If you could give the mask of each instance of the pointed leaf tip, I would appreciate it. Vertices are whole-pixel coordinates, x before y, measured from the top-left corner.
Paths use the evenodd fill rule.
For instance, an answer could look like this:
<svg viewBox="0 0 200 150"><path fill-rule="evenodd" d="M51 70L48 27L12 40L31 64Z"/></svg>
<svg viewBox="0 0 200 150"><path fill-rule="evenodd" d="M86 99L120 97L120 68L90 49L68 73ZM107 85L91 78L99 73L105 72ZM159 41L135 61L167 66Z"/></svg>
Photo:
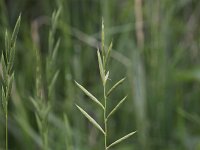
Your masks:
<svg viewBox="0 0 200 150"><path fill-rule="evenodd" d="M11 46L14 46L15 44L15 43L19 30L21 19L21 14L20 14L17 20L12 34L11 41Z"/></svg>

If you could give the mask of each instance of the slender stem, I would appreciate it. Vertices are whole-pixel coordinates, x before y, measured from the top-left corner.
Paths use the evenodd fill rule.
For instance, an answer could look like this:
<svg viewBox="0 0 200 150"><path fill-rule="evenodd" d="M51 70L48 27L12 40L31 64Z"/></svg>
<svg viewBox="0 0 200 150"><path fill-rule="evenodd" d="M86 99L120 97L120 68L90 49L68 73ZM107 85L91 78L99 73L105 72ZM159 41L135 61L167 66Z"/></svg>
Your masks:
<svg viewBox="0 0 200 150"><path fill-rule="evenodd" d="M6 131L5 130L6 134L6 150L8 150L8 112L6 110L6 117L5 115L6 119L6 125L5 129Z"/></svg>
<svg viewBox="0 0 200 150"><path fill-rule="evenodd" d="M44 137L45 135L44 140L44 144L45 150L48 150L48 133L43 133L45 134Z"/></svg>
<svg viewBox="0 0 200 150"><path fill-rule="evenodd" d="M105 146L105 150L107 150L107 120L106 116L107 102L106 89L106 85L104 85L103 89L104 87L104 109L105 107L104 112L104 121L105 131L104 138L105 142L104 140Z"/></svg>

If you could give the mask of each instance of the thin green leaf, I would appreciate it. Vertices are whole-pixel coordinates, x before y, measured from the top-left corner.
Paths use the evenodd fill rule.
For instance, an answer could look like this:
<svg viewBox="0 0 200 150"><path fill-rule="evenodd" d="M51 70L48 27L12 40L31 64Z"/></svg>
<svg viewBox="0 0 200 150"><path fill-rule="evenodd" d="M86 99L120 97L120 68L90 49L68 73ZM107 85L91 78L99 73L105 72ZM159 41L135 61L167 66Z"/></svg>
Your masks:
<svg viewBox="0 0 200 150"><path fill-rule="evenodd" d="M59 74L59 70L58 72L57 70L53 77L50 83L48 90L49 94L51 94L53 90L55 84Z"/></svg>
<svg viewBox="0 0 200 150"><path fill-rule="evenodd" d="M71 136L71 130L69 120L66 114L64 114L64 122L66 129L66 133L69 135L67 136Z"/></svg>
<svg viewBox="0 0 200 150"><path fill-rule="evenodd" d="M85 89L85 88L75 81L76 85L89 97L100 106L104 109L104 106L100 103L98 99L93 96L90 92Z"/></svg>
<svg viewBox="0 0 200 150"><path fill-rule="evenodd" d="M107 148L108 149L117 144L123 141L131 136L137 132L135 131L133 132L132 132L123 137L109 145Z"/></svg>
<svg viewBox="0 0 200 150"><path fill-rule="evenodd" d="M61 7L59 7L59 8L56 12L54 20L55 26L57 25L58 19L60 15L61 11Z"/></svg>
<svg viewBox="0 0 200 150"><path fill-rule="evenodd" d="M69 150L73 150L74 149L72 145L73 145L72 142L73 144L72 137L73 133L72 135L72 128L71 130L70 124L68 118L66 114L64 114L64 120L65 128L66 132L65 133L66 137L65 135L66 138L65 142L66 140L66 148Z"/></svg>
<svg viewBox="0 0 200 150"><path fill-rule="evenodd" d="M104 21L102 17L102 32L101 39L102 47L101 45L103 56L105 56L105 47L104 49L105 45L104 47L105 40L104 27Z"/></svg>
<svg viewBox="0 0 200 150"><path fill-rule="evenodd" d="M49 45L49 53L52 54L53 47L54 43L53 32L52 28L49 34L49 38L48 41L49 39L48 45L49 43L48 47Z"/></svg>
<svg viewBox="0 0 200 150"><path fill-rule="evenodd" d="M54 61L56 57L60 43L60 39L58 39L53 50L52 59L52 61Z"/></svg>
<svg viewBox="0 0 200 150"><path fill-rule="evenodd" d="M124 78L120 80L108 91L107 96L109 96L113 90L117 88L120 84L122 84L125 79L126 78Z"/></svg>
<svg viewBox="0 0 200 150"><path fill-rule="evenodd" d="M37 112L40 110L40 105L39 107L38 100L37 102L34 98L30 97L30 99L33 105Z"/></svg>
<svg viewBox="0 0 200 150"><path fill-rule="evenodd" d="M35 113L37 124L40 131L42 130L42 122L38 114L36 113Z"/></svg>
<svg viewBox="0 0 200 150"><path fill-rule="evenodd" d="M37 108L38 108L38 104L36 100L35 100L31 97L30 99L33 104L34 107Z"/></svg>
<svg viewBox="0 0 200 150"><path fill-rule="evenodd" d="M102 61L100 52L99 51L98 49L97 53L98 57L98 61L100 74L102 81L103 85L105 85L105 74Z"/></svg>
<svg viewBox="0 0 200 150"><path fill-rule="evenodd" d="M108 50L106 54L105 63L107 63L110 56L111 51L112 49L113 43L111 42L109 46Z"/></svg>
<svg viewBox="0 0 200 150"><path fill-rule="evenodd" d="M15 50L15 42L13 46L13 47L10 48L10 53L8 61L8 73L10 73L12 69L14 64Z"/></svg>
<svg viewBox="0 0 200 150"><path fill-rule="evenodd" d="M51 29L49 35L49 50L51 54L52 52L55 47L53 47L55 41L54 38L53 39L56 30L58 19L59 16L61 11L61 8L57 9L59 10L53 12L51 22Z"/></svg>
<svg viewBox="0 0 200 150"><path fill-rule="evenodd" d="M53 12L52 17L52 30L54 35L55 29L57 26L58 19L60 15L61 10L61 6L58 10Z"/></svg>
<svg viewBox="0 0 200 150"><path fill-rule="evenodd" d="M8 32L6 29L5 34L5 50L6 58L8 58L8 53L10 48L10 44Z"/></svg>
<svg viewBox="0 0 200 150"><path fill-rule="evenodd" d="M12 89L13 82L14 78L14 73L11 73L13 74L9 77L8 84L8 91L7 89L8 94L10 94Z"/></svg>
<svg viewBox="0 0 200 150"><path fill-rule="evenodd" d="M97 128L104 134L106 133L104 131L98 123L86 112L80 107L77 105L76 104L77 107L89 121Z"/></svg>
<svg viewBox="0 0 200 150"><path fill-rule="evenodd" d="M2 94L1 92L2 96L2 104L4 113L8 112L7 111L7 101L5 91L3 87L2 88Z"/></svg>
<svg viewBox="0 0 200 150"><path fill-rule="evenodd" d="M42 105L46 108L42 109L44 110L42 114L44 115L42 117L47 120L48 118L49 113L51 109L51 106L49 102L45 104L47 105L45 106L46 105Z"/></svg>
<svg viewBox="0 0 200 150"><path fill-rule="evenodd" d="M15 27L12 34L11 39L11 44L10 42L12 48L12 46L13 46L16 40L18 32L19 32L19 30L21 19L21 14L20 14L15 25Z"/></svg>
<svg viewBox="0 0 200 150"><path fill-rule="evenodd" d="M107 119L113 114L114 114L116 110L120 107L122 103L126 100L127 96L125 96L114 108L109 114L107 117Z"/></svg>
<svg viewBox="0 0 200 150"><path fill-rule="evenodd" d="M7 82L7 72L6 65L4 57L4 55L2 53L1 59L2 69L3 75L3 79L6 84Z"/></svg>

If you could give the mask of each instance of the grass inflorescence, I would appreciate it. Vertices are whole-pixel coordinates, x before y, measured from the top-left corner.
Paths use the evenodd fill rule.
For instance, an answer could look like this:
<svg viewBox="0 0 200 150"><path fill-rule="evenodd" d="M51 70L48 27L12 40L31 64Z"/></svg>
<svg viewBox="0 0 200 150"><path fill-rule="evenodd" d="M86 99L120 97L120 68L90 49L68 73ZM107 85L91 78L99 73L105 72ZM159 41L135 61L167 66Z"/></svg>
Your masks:
<svg viewBox="0 0 200 150"><path fill-rule="evenodd" d="M104 128L94 119L81 107L78 105L76 105L77 107L84 116L98 129L99 129L104 136L104 149L107 150L114 146L115 145L123 141L133 135L136 131L130 133L126 135L121 138L110 144L108 144L108 122L110 117L115 113L125 100L126 100L127 96L126 96L121 100L119 102L109 113L108 110L108 101L107 103L108 97L114 90L116 88L126 79L124 77L115 84L108 90L107 89L107 82L109 79L109 70L107 69L109 64L108 64L111 51L112 47L112 41L108 49L105 48L105 40L104 27L104 23L102 20L102 33L101 40L102 38L101 51L97 49L97 54L98 60L99 70L103 88L103 98L104 104L93 95L85 88L77 82L75 80L76 85L92 100L102 109L103 113L103 118Z"/></svg>
<svg viewBox="0 0 200 150"><path fill-rule="evenodd" d="M1 58L2 72L2 77L3 81L2 86L2 94L1 99L2 103L3 111L5 115L5 139L6 143L5 144L6 148L4 149L8 150L8 102L10 98L12 88L14 77L14 70L13 72L14 61L15 55L16 41L20 25L21 17L21 15L19 16L13 31L11 37L7 31L7 29L5 33L5 50L2 54Z"/></svg>
<svg viewBox="0 0 200 150"><path fill-rule="evenodd" d="M58 20L60 14L61 8L60 8L52 14L50 32L49 30L48 50L48 55L46 61L45 72L43 75L42 66L42 62L40 52L38 48L35 49L36 53L36 64L37 62L36 71L36 94L35 98L31 98L31 100L34 106L36 111L35 113L36 119L40 134L42 138L42 147L44 150L48 150L49 148L49 141L48 137L49 127L48 119L50 111L52 106L53 94L52 94L54 91L55 83L58 77L59 71L55 69L55 65L56 57L60 42L60 40L55 40L55 34L57 26ZM47 84L47 86L43 80L44 79L45 79Z"/></svg>

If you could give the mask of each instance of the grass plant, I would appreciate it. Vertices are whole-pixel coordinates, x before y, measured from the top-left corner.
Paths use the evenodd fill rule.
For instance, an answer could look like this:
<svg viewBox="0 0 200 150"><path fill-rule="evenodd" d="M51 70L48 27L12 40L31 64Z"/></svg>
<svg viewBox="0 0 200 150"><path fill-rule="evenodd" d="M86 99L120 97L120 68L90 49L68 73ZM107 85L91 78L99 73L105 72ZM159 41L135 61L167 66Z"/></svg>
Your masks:
<svg viewBox="0 0 200 150"><path fill-rule="evenodd" d="M98 62L100 75L102 83L103 89L103 98L104 104L94 96L85 88L77 82L75 80L76 85L93 101L101 108L103 112L103 116L104 128L102 128L100 124L87 113L83 108L78 105L76 105L77 107L80 111L95 127L101 131L104 136L104 149L107 150L119 143L132 136L136 131L130 133L126 135L121 138L110 144L108 144L108 123L109 119L118 109L123 103L126 100L127 96L126 96L121 100L119 102L109 113L108 108L108 96L126 79L124 78L120 80L115 84L110 88L112 89L107 90L107 83L109 79L109 75L108 64L111 51L112 47L112 41L108 49L105 48L105 42L104 44L105 39L104 28L104 23L102 20L102 34L101 38L102 42L101 47L101 52L99 49L97 52Z"/></svg>
<svg viewBox="0 0 200 150"><path fill-rule="evenodd" d="M58 19L60 14L61 8L60 8L52 14L51 22L51 26L49 34L48 47L48 55L46 61L45 71L46 71L44 75L43 73L42 68L42 62L40 52L38 48L36 48L36 64L37 62L36 71L36 94L35 98L31 98L31 100L36 110L35 115L36 115L36 119L40 134L42 138L42 146L43 150L47 150L49 149L48 134L49 130L48 125L49 127L48 119L49 113L51 109L52 105L52 100L53 96L52 94L54 91L55 83L57 79L59 72L58 70L55 70L55 66L54 68L57 53L60 42L60 40L55 41L55 34L57 26ZM47 87L45 87L45 82L42 80L45 79L47 83Z"/></svg>
<svg viewBox="0 0 200 150"><path fill-rule="evenodd" d="M3 81L2 84L2 94L1 98L3 110L5 117L5 141L6 141L5 145L5 149L8 150L8 104L10 97L13 83L14 77L14 70L13 70L15 54L16 42L17 37L19 30L21 18L21 15L20 15L17 20L16 24L12 33L11 38L7 30L5 32L5 50L2 54L1 58L2 76Z"/></svg>

